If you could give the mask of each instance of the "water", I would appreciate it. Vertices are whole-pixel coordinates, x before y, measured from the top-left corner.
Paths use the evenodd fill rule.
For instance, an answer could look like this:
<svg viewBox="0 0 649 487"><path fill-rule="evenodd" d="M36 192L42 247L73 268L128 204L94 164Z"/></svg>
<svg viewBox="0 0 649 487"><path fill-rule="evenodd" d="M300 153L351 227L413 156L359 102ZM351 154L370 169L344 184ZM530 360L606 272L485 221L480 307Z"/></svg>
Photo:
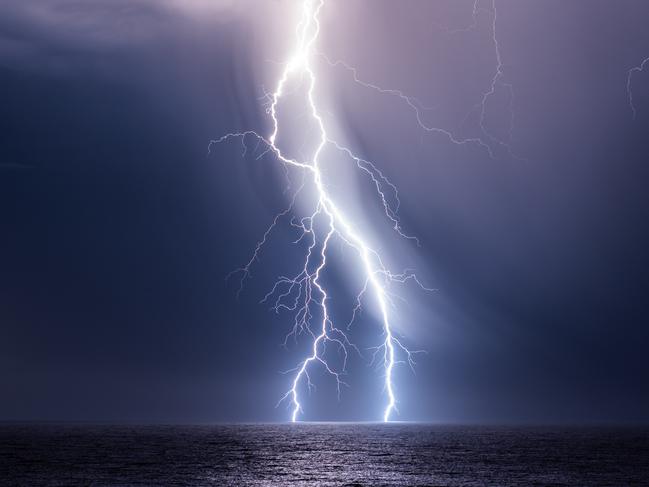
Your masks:
<svg viewBox="0 0 649 487"><path fill-rule="evenodd" d="M299 424L292 425L138 426L42 425L0 425L0 485L36 486L40 485L63 486L168 486L177 485L318 487L323 486L613 486L649 486L649 428L552 428L472 427L401 424Z"/></svg>

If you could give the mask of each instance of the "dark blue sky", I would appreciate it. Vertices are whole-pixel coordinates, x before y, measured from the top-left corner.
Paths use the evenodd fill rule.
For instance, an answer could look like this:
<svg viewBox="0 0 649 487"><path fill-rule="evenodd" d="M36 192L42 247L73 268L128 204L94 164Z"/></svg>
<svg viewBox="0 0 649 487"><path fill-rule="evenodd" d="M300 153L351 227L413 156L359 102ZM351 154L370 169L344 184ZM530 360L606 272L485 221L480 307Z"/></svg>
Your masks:
<svg viewBox="0 0 649 487"><path fill-rule="evenodd" d="M226 274L244 262L276 212L285 206L282 173L271 159L242 158L239 143L221 145L207 155L208 141L231 130L269 130L259 96L278 71L267 59L283 59L288 38L266 43L290 17L275 15L266 30L254 13L267 14L270 4L289 12L290 2L246 3L251 8L179 9L171 2L48 2L5 2L0 15L0 420L250 421L285 420L288 412L274 405L289 384L282 372L297 363L296 349L281 349L288 319L257 303L291 257L287 230L280 230L238 301ZM528 1L498 0L498 34L506 81L514 87L512 148L524 161L500 153L492 160L480 147L454 147L444 136L422 133L404 106L351 84L346 71L321 68L328 87L327 108L336 114L337 128L356 151L376 162L401 190L403 226L421 240L421 248L409 248L408 257L437 292L428 295L407 288L412 323L404 335L411 347L426 350L413 373L404 368L398 372L400 419L435 421L649 421L649 316L646 305L649 288L649 138L649 71L632 78L638 117L633 120L625 91L627 70L649 55L649 35L644 24L649 8L644 1ZM343 2L334 2L325 17L321 50L356 66L363 79L403 90L436 107L427 120L469 137L476 127L462 121L494 72L494 55L486 13L472 32L450 34L441 27L460 28L470 24L472 2L370 2L354 1L343 14ZM379 374L356 359L340 404L325 381L309 400L307 419L377 419L382 408ZM490 103L488 124L497 134L506 134L507 100L497 94ZM360 341L371 331L371 322L362 322Z"/></svg>

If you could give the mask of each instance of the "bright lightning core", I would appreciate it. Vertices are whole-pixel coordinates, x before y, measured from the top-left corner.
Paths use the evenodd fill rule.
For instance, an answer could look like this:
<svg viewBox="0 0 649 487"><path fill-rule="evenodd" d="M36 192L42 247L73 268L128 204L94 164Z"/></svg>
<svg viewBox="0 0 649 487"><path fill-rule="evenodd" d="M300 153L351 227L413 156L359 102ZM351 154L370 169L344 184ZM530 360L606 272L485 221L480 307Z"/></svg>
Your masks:
<svg viewBox="0 0 649 487"><path fill-rule="evenodd" d="M238 138L247 153L251 141L265 148L259 158L270 153L287 169L302 171L303 179L288 208L277 215L257 245L250 260L230 275L239 275L241 290L261 252L280 220L285 219L300 233L295 243L308 242L300 270L295 276L281 276L262 301L271 303L276 312L291 311L294 317L293 325L285 340L304 334L311 340L310 351L292 371L290 387L279 401L290 404L292 421L296 421L303 409L299 393L301 387L313 388L310 373L313 366L321 366L335 379L339 396L349 351L360 352L350 341L346 333L370 293L373 297L382 331L380 342L373 348L372 363L379 363L383 369L386 400L382 420L389 421L397 403L393 377L394 368L399 362L413 366L413 356L417 351L409 351L395 333L393 325L394 306L390 286L395 283L413 282L423 289L427 290L411 270L392 272L361 227L359 222L333 193L326 180L323 153L327 148L333 150L370 180L390 225L400 237L417 242L416 238L405 235L398 218L399 196L396 188L374 164L355 155L351 150L332 138L318 99L319 80L314 67L315 57L323 58L330 68L342 67L349 72L354 83L383 95L397 98L414 114L414 120L422 131L443 135L451 144L479 146L493 159L495 147L503 147L509 156L516 158L507 141L496 138L486 125L486 108L489 100L499 88L507 91L509 100L509 140L511 136L513 114L513 87L507 83L497 35L497 17L496 0L473 0L472 24L465 29L447 30L449 34L468 32L481 27L484 19L489 28L495 60L493 77L472 110L478 113L481 132L479 137L463 138L444 128L425 124L422 118L423 106L418 100L395 89L386 89L359 79L356 69L341 61L333 61L315 49L320 31L320 16L325 0L301 0L301 14L295 29L295 41L291 55L285 64L272 92L266 94L267 110L272 128L268 137L254 131L229 133L214 141L210 145ZM322 279L324 271L331 263L331 249L334 239L349 247L358 258L362 285L356 298L350 324L344 330L335 325L330 308L331 295ZM304 217L296 217L297 199L307 192L312 202L312 210ZM342 367L336 368L326 358L327 346L337 348L343 356ZM298 148L291 147L286 141L297 133L303 134ZM287 112L295 119L301 117L300 128L287 124Z"/></svg>
<svg viewBox="0 0 649 487"><path fill-rule="evenodd" d="M344 330L335 325L330 311L328 290L322 281L322 273L327 266L332 239L338 239L354 250L361 264L364 284L357 296L353 316L357 314L366 293L372 293L376 301L382 329L382 339L374 349L373 360L382 363L386 401L383 414L383 421L389 421L397 402L393 381L394 366L400 361L413 365L412 354L395 334L391 325L389 283L413 281L422 285L411 271L393 273L387 268L378 252L372 248L359 228L328 190L322 170L321 156L325 147L332 146L343 156L354 162L355 166L371 179L391 224L401 236L408 238L401 230L397 214L398 200L396 189L372 163L356 156L348 149L330 138L317 99L317 77L313 67L316 41L320 32L319 15L325 0L303 0L300 19L295 31L295 45L292 55L285 65L273 92L268 95L269 106L267 111L272 123L272 132L266 137L252 131L227 134L211 143L220 143L232 138L240 138L246 148L249 139L255 139L266 146L285 167L300 169L309 178L315 193L314 212L299 220L292 215L299 192L304 191L305 184L295 193L290 206L278 215L257 246L249 263L234 272L240 274L242 286L249 275L250 269L270 234L281 218L291 218L291 224L302 232L297 242L305 240L308 244L301 269L296 276L280 278L262 301L273 301L275 310L285 309L294 312L295 319L289 336L306 333L311 339L310 354L303 359L292 372L293 376L289 389L279 401L291 404L291 421L296 421L303 410L298 390L304 385L311 389L310 369L315 365L321 365L336 381L339 395L349 349L359 351L349 340ZM295 109L293 105L286 107L282 104L292 92L295 84L305 86L300 109L306 110L316 133L314 148L299 156L288 155L289 150L280 141L284 134L279 111ZM342 368L336 369L326 360L326 346L338 347L344 358Z"/></svg>

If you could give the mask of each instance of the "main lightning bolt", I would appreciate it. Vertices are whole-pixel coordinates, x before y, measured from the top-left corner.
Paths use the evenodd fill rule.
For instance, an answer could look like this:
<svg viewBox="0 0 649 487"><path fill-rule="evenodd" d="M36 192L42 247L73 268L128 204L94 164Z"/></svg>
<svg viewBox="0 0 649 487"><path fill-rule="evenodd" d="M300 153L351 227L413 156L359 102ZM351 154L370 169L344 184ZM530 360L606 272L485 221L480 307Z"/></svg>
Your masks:
<svg viewBox="0 0 649 487"><path fill-rule="evenodd" d="M394 296L389 290L391 284L413 282L424 290L433 291L421 283L412 270L392 272L385 265L380 255L368 242L362 232L327 188L322 170L322 152L328 147L353 162L359 171L371 180L382 205L385 215L396 233L403 238L417 240L403 231L398 215L400 201L397 189L373 163L357 156L348 148L330 138L316 98L317 79L314 67L315 57L322 58L332 68L341 67L349 71L355 83L384 95L397 97L413 112L416 123L424 132L441 134L455 145L475 144L481 147L493 158L493 149L499 146L515 157L508 144L491 133L485 124L488 100L502 87L509 93L509 135L511 140L513 91L511 84L503 82L504 70L496 31L497 15L495 0L484 0L491 8L481 7L481 0L474 0L471 26L448 33L466 32L478 27L480 13L491 15L490 26L496 64L492 80L471 112L478 114L481 137L461 138L446 129L425 124L423 113L427 108L415 98L395 89L387 89L361 79L356 69L341 61L333 61L324 54L316 51L316 42L320 33L320 16L325 0L301 0L302 10L295 34L296 41L292 55L285 64L273 92L265 94L272 130L267 138L254 131L229 133L211 142L210 146L236 138L240 139L246 154L250 138L266 148L257 159L270 153L286 167L302 171L314 188L317 202L314 211L308 216L301 218L293 217L298 196L306 187L306 178L295 192L289 206L277 215L257 245L249 262L229 275L240 274L240 292L270 235L283 219L290 219L290 225L301 233L295 242L309 241L300 272L291 277L281 276L261 302L271 302L275 312L288 311L294 313L293 325L284 342L303 334L311 338L310 353L289 372L293 374L291 386L278 402L289 402L291 409L291 420L295 423L302 409L298 390L305 385L309 390L313 387L309 373L313 365L321 365L335 380L340 395L349 349L361 353L351 342L346 334L362 307L362 302L367 293L372 293L376 300L383 334L382 340L373 350L372 363L379 362L384 372L384 387L387 398L383 411L383 421L389 421L397 403L393 381L394 368L399 362L414 366L413 355L421 351L409 351L393 331L390 312ZM330 297L322 278L328 263L328 252L335 237L355 251L361 263L364 285L357 296L350 320L345 330L336 326L328 306ZM317 144L310 156L299 159L287 155L278 142L281 128L277 107L287 94L287 85L292 81L306 81L307 88L304 103L309 116L317 129ZM328 362L325 355L327 344L339 347L343 357L342 367L337 369Z"/></svg>
<svg viewBox="0 0 649 487"><path fill-rule="evenodd" d="M356 317L366 293L371 292L376 300L383 333L382 341L375 347L372 362L379 360L384 370L384 387L387 398L382 417L383 421L388 422L397 404L393 382L394 367L401 362L413 365L413 352L407 349L393 331L390 318L391 293L387 290L390 284L412 281L427 290L411 270L393 273L384 264L378 252L370 246L356 225L350 219L327 189L321 167L321 154L328 145L354 162L357 168L370 178L378 194L386 215L394 229L400 236L412 239L402 231L398 216L399 198L396 188L374 164L353 154L351 150L330 138L316 100L316 87L317 79L313 66L315 47L320 31L319 16L325 0L303 0L301 17L296 29L296 44L292 55L285 65L273 92L266 95L269 103L268 112L272 125L270 136L265 137L254 131L230 133L210 142L210 146L234 138L240 138L246 152L248 139L253 138L268 148L259 157L270 152L288 168L297 168L309 176L316 192L317 200L313 214L300 219L291 218L290 224L302 233L296 242L307 239L309 243L301 271L293 277L281 276L261 302L274 301L274 311L288 310L295 313L294 325L284 342L305 332L312 339L310 353L292 371L294 375L289 389L280 400L291 404L291 419L294 423L302 410L299 393L300 386L312 387L309 373L312 366L319 364L335 379L339 395L343 383L341 376L345 370L349 348L359 351L349 340L344 330L335 326L328 304L329 294L322 280L332 239L336 237L355 251L361 261L365 284L357 296L348 330ZM288 83L293 80L306 80L307 87L305 103L310 117L317 128L317 145L311 155L303 161L286 155L277 141L281 128L277 107L285 95ZM251 259L234 273L240 273L242 287L268 238L281 219L292 215L298 194L305 189L304 181L285 210L278 214L256 247ZM335 369L325 358L327 344L339 347L344 357L342 369ZM315 308L319 309L317 327L313 325Z"/></svg>

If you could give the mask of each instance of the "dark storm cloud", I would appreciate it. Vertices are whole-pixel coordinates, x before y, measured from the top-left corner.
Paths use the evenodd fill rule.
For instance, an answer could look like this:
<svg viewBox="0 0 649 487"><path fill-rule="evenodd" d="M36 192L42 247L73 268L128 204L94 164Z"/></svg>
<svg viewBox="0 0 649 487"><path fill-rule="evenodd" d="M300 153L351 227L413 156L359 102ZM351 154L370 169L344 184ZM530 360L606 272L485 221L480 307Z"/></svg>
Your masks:
<svg viewBox="0 0 649 487"><path fill-rule="evenodd" d="M208 19L212 25L230 22L241 12L241 6L226 0L210 2L198 0L189 1L163 0L36 0L27 2L3 2L0 6L0 64L44 70L74 68L79 62L78 55L92 56L123 51L137 51L157 43L167 41L199 26L201 19Z"/></svg>
<svg viewBox="0 0 649 487"><path fill-rule="evenodd" d="M64 50L99 51L112 48L132 46L141 42L150 41L163 27L168 18L168 12L161 8L161 4L143 1L124 0L110 1L95 0L87 2L81 1L57 0L59 1L4 2L0 8L0 27L3 56L17 56L24 53L35 52L45 54Z"/></svg>

